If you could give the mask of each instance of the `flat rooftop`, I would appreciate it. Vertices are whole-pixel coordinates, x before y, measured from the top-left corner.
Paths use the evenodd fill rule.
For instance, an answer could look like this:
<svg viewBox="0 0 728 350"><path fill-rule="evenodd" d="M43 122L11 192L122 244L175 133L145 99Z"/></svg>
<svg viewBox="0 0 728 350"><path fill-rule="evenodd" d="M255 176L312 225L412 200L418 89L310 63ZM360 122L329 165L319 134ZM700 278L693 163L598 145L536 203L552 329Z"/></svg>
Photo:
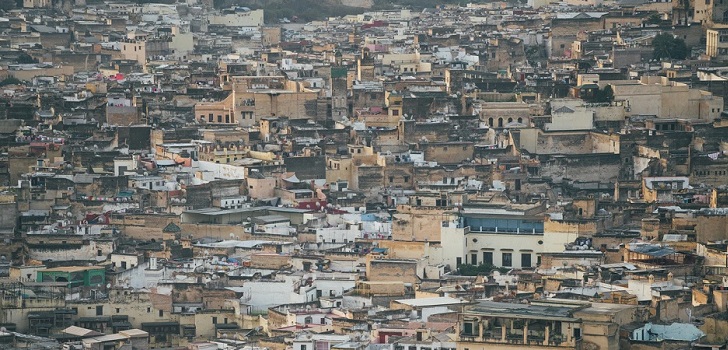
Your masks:
<svg viewBox="0 0 728 350"><path fill-rule="evenodd" d="M544 320L552 320L574 322L578 320L578 318L573 317L573 313L578 307L582 307L589 304L578 305L580 304L528 304L510 303L487 301L478 301L475 305L467 307L463 313L467 315L469 314L478 315L499 317Z"/></svg>
<svg viewBox="0 0 728 350"><path fill-rule="evenodd" d="M421 307L440 306L451 305L466 304L470 302L462 300L456 298L446 297L434 297L432 298L423 298L407 299L403 299L395 300L395 302L413 307Z"/></svg>

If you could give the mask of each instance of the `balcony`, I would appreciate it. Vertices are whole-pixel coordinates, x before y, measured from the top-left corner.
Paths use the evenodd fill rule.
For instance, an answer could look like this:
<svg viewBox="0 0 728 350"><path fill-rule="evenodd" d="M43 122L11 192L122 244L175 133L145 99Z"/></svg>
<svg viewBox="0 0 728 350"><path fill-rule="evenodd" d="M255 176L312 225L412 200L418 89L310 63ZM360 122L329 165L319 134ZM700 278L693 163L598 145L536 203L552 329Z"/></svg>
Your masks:
<svg viewBox="0 0 728 350"><path fill-rule="evenodd" d="M481 227L483 226L476 227L470 226L470 232L479 233L509 234L526 235L541 235L545 232L542 228L522 229L518 228L496 227Z"/></svg>
<svg viewBox="0 0 728 350"><path fill-rule="evenodd" d="M562 332L562 324L558 321L518 319L503 319L487 319L480 321L476 320L466 321L462 323L461 331L458 335L458 341L462 342L483 343L490 343L514 345L519 345L525 347L554 347L575 348L579 342L579 338L570 337Z"/></svg>

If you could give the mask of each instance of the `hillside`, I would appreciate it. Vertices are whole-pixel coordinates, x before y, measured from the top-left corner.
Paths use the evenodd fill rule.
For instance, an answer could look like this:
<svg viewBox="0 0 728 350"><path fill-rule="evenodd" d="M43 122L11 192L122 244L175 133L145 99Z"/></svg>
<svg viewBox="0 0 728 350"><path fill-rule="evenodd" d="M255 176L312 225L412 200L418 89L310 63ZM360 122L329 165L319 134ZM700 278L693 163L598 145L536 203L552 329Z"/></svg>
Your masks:
<svg viewBox="0 0 728 350"><path fill-rule="evenodd" d="M359 13L368 10L374 10L391 9L402 6L410 7L414 9L420 9L428 7L432 7L443 4L464 3L468 1L446 0L215 0L215 7L222 8L233 6L243 6L255 9L264 9L266 13L266 22L271 23L283 18L292 18L297 17L301 21L307 21L321 19L332 16L340 16Z"/></svg>

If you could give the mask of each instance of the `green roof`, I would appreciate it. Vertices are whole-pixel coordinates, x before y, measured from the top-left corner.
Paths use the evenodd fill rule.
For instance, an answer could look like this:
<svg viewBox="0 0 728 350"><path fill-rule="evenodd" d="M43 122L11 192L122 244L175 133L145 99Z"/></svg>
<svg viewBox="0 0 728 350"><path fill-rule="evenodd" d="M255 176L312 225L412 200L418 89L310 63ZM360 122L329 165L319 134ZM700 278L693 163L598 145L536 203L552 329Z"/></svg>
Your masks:
<svg viewBox="0 0 728 350"><path fill-rule="evenodd" d="M331 74L332 78L337 78L346 77L348 71L346 67L332 67L331 70Z"/></svg>
<svg viewBox="0 0 728 350"><path fill-rule="evenodd" d="M163 228L163 233L177 233L181 232L181 228L177 225L172 222L171 221L168 225Z"/></svg>

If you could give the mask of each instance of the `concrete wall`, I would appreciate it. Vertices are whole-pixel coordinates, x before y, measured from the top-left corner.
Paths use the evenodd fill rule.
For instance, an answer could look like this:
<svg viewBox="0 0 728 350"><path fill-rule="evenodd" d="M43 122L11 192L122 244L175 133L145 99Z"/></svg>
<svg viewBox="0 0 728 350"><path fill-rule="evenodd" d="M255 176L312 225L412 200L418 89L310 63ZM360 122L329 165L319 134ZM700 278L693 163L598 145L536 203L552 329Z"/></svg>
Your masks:
<svg viewBox="0 0 728 350"><path fill-rule="evenodd" d="M570 156L563 158L552 158L541 162L540 176L550 177L555 182L561 182L565 177L576 181L589 182L610 183L615 181L618 177L621 162L619 155L606 155L592 156L587 155L583 156Z"/></svg>
<svg viewBox="0 0 728 350"><path fill-rule="evenodd" d="M86 245L84 244L72 246L62 245L58 247L48 248L44 248L40 246L36 246L29 250L29 258L41 261L50 260L59 261L82 260L106 260L106 257L114 251L115 245L113 241L104 241L92 240ZM98 253L99 249L101 252L100 256Z"/></svg>
<svg viewBox="0 0 728 350"><path fill-rule="evenodd" d="M544 239L543 252L563 252L565 244L574 242L579 236L589 237L598 232L596 222L587 221L585 222L568 222L551 220L547 219L544 223Z"/></svg>
<svg viewBox="0 0 728 350"><path fill-rule="evenodd" d="M640 82L632 81L610 81L614 94L615 101L625 101L629 108L627 115L655 115L660 118L677 118L711 120L718 118L722 110L723 102L722 97L715 96L697 89L690 89L686 84L671 82L666 78L652 77L644 79Z"/></svg>
<svg viewBox="0 0 728 350"><path fill-rule="evenodd" d="M369 259L367 263L367 277L369 281L393 282L397 281L401 281L405 283L417 283L417 264L415 261L405 260Z"/></svg>
<svg viewBox="0 0 728 350"><path fill-rule="evenodd" d="M572 44L577 38L577 33L584 31L590 31L602 29L602 20L599 18L591 19L556 19L552 20L549 41L547 48L550 57L571 57L570 49Z"/></svg>
<svg viewBox="0 0 728 350"><path fill-rule="evenodd" d="M422 143L418 146L424 151L424 157L426 161L433 161L446 164L461 163L468 159L472 160L474 156L473 155L474 147L472 143Z"/></svg>
<svg viewBox="0 0 728 350"><path fill-rule="evenodd" d="M441 241L440 232L442 221L451 221L453 218L451 214L446 214L446 208L432 207L418 207L406 205L399 205L392 224L392 239L396 241L422 241L437 242Z"/></svg>
<svg viewBox="0 0 728 350"><path fill-rule="evenodd" d="M697 216L697 222L695 228L697 242L703 242L723 240L728 239L728 215L722 216L717 215L709 216L699 215L701 216Z"/></svg>
<svg viewBox="0 0 728 350"><path fill-rule="evenodd" d="M138 108L133 106L126 107L106 106L106 120L108 124L113 125L118 125L125 126L132 125L140 123L140 116Z"/></svg>

